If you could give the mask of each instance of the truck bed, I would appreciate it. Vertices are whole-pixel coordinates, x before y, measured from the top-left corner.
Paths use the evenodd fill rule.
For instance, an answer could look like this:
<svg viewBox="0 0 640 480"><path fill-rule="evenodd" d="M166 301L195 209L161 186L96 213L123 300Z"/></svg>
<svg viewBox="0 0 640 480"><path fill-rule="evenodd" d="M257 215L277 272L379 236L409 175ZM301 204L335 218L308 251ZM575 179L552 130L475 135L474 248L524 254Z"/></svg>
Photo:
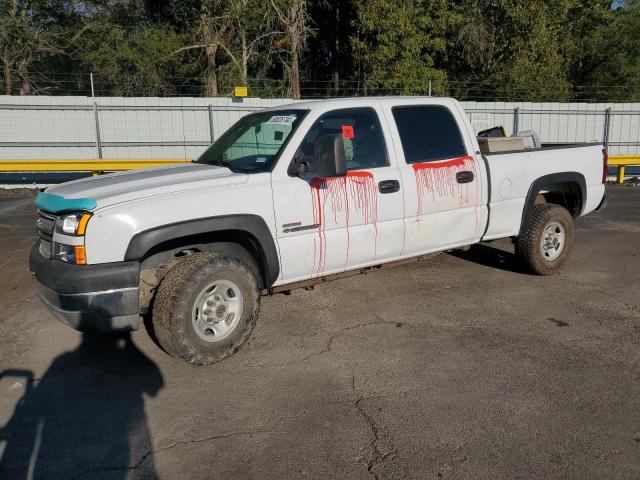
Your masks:
<svg viewBox="0 0 640 480"><path fill-rule="evenodd" d="M583 178L585 190L583 202L584 206L580 214L584 215L596 209L604 196L604 186L602 182L603 165L602 161L603 145L595 143L566 145L548 144L539 149L510 152L502 152L483 155L489 178L489 218L487 230L483 238L485 240L518 235L524 208L529 192L534 182L543 177L563 173L572 174L579 178Z"/></svg>

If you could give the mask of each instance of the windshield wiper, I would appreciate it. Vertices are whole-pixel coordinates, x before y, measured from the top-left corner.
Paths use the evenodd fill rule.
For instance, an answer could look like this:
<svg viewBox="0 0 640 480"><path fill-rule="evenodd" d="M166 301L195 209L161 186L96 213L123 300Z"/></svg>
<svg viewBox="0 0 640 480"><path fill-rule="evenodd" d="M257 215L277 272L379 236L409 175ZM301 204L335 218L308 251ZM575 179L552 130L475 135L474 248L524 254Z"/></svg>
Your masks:
<svg viewBox="0 0 640 480"><path fill-rule="evenodd" d="M250 166L242 167L236 167L226 166L232 171L238 173L248 173L266 171L265 168L253 166L255 167Z"/></svg>

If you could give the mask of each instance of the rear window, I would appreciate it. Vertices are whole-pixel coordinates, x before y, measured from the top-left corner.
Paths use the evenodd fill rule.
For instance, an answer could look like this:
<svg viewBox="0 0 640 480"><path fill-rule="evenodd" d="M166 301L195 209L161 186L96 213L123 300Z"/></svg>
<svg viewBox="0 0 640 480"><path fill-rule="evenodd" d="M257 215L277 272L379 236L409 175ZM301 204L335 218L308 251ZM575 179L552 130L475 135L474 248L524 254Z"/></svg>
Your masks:
<svg viewBox="0 0 640 480"><path fill-rule="evenodd" d="M427 106L394 107L392 110L401 140L406 162L410 164L448 159L466 156L467 152L455 119L449 110L443 106Z"/></svg>

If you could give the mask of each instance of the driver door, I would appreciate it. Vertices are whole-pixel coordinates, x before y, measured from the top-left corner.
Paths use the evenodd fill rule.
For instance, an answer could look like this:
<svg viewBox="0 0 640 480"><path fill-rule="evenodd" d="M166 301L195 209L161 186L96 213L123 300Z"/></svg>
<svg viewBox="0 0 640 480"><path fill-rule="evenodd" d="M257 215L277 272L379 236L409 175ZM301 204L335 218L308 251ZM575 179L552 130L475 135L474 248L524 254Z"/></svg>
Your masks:
<svg viewBox="0 0 640 480"><path fill-rule="evenodd" d="M294 158L306 158L312 164L319 140L328 135L338 135L343 139L348 169L346 176L331 178L301 178L297 176L271 176L276 220L277 238L280 252L283 280L289 282L336 273L368 265L400 256L404 238L404 201L402 196L400 171L389 154L385 140L388 136L378 106L372 106L365 106L328 111L320 116L309 129L297 149Z"/></svg>

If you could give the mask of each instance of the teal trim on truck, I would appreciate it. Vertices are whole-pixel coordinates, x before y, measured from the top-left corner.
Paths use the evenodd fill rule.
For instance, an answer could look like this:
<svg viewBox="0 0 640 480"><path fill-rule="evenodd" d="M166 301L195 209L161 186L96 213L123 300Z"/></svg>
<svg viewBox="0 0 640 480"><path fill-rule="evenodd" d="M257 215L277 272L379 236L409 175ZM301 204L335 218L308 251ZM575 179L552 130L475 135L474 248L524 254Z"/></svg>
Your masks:
<svg viewBox="0 0 640 480"><path fill-rule="evenodd" d="M96 200L89 198L72 198L68 199L61 196L44 192L39 192L36 198L35 204L38 209L53 213L58 213L72 211L84 211L96 209L97 204Z"/></svg>

